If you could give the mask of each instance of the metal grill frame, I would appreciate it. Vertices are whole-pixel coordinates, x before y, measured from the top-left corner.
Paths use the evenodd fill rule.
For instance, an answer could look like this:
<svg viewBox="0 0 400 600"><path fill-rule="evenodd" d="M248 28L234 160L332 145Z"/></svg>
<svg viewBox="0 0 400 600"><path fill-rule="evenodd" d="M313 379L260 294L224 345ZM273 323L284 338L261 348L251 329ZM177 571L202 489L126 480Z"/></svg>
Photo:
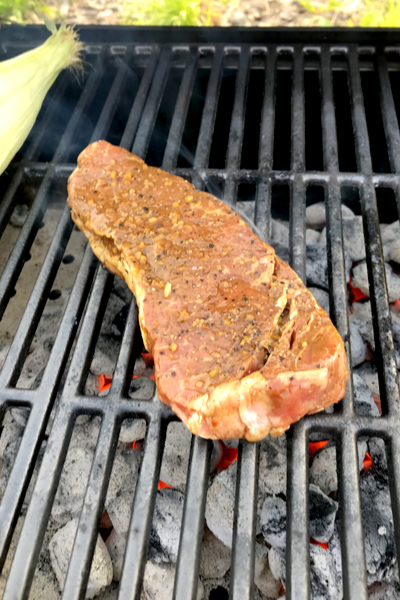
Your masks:
<svg viewBox="0 0 400 600"><path fill-rule="evenodd" d="M81 40L100 56L96 68L90 75L51 163L35 163L34 154L55 107L50 103L42 122L42 128L25 153L0 204L0 231L2 235L12 211L15 193L25 172L41 172L45 176L0 280L0 315L3 315L46 208L47 191L53 180L68 175L74 167L63 160L85 108L91 103L103 73L102 61L114 46L132 53L138 46L149 46L151 53L120 144L144 157L159 107L173 50L180 47L188 48L188 58L180 88L162 166L173 173L192 176L193 183L199 187L213 175L225 177L225 200L234 206L239 181L257 181L256 224L266 235L269 230L272 184L276 181L290 185L290 263L305 281L305 189L311 183L325 187L331 314L349 352L348 304L344 269L340 189L345 184L359 188L367 252L377 361L384 414L379 420L355 415L351 381L339 412L307 416L290 429L287 484L287 599L306 600L310 594L308 514L308 438L313 431L330 433L337 439L344 599L367 600L365 556L360 506L357 436L381 436L387 444L391 495L398 557L400 553L400 414L399 391L375 191L377 185L393 189L400 214L400 135L385 56L387 47L400 51L400 34L393 30L233 29L97 27L80 27ZM25 406L32 409L0 509L0 565L3 565L65 364L80 321L81 327L58 410L8 578L3 600L27 598L76 416L90 413L103 419L62 598L72 600L84 597L121 422L131 416L147 419L148 427L140 476L137 483L118 599L132 600L140 595L167 423L174 417L158 400L147 402L128 399L129 376L132 366L132 349L137 331L137 308L132 301L108 400L82 395L82 383L89 366L112 280L87 248L40 386L35 390L16 389L16 383L73 226L66 206L0 375L0 417L10 406ZM174 593L175 600L196 599L197 584L211 450L211 443L194 436L192 442ZM239 447L230 594L231 600L253 599L253 581L259 444L241 442ZM359 45L376 54L383 119L392 174L373 174L358 60ZM265 90L262 112L258 171L248 171L238 168L243 137L246 94L251 51L258 46L266 51ZM309 47L320 54L324 172L305 171L305 121L303 69L304 51ZM283 50L293 56L292 151L290 171L272 171L276 59ZM343 52L347 60L358 173L339 172L331 66L332 52ZM222 170L207 169L224 55L228 46L237 48L240 54L226 165ZM214 54L193 169L176 169L178 155L200 48L210 48ZM48 37L43 27L2 27L2 51L15 46L28 49ZM123 71L118 70L91 140L105 137L123 81ZM58 93L63 93L61 80Z"/></svg>

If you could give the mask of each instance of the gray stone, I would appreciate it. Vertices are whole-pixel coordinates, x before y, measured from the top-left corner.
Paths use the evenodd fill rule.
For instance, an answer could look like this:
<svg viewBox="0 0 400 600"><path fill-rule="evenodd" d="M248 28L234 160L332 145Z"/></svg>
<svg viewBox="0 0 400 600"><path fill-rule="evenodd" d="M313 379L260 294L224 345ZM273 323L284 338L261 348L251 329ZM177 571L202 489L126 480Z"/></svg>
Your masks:
<svg viewBox="0 0 400 600"><path fill-rule="evenodd" d="M161 480L174 488L184 492L185 490L188 467L192 434L182 422L172 422L168 426L161 467L160 476Z"/></svg>
<svg viewBox="0 0 400 600"><path fill-rule="evenodd" d="M306 208L306 223L307 227L314 229L322 229L326 224L326 217L325 202L320 202L315 204L311 205ZM352 210L346 206L347 205L342 204L342 217L352 217L354 214Z"/></svg>
<svg viewBox="0 0 400 600"><path fill-rule="evenodd" d="M232 548L232 540L236 478L236 465L234 462L229 468L219 473L214 479L208 490L205 517L207 525L214 535L228 548Z"/></svg>
<svg viewBox="0 0 400 600"><path fill-rule="evenodd" d="M362 376L355 372L353 372L353 380L354 402L356 413L363 416L370 416L379 417L379 411L373 398L373 394Z"/></svg>
<svg viewBox="0 0 400 600"><path fill-rule="evenodd" d="M178 553L181 523L183 510L184 499L184 495L177 490L169 489L162 489L157 492L155 507L150 537L149 557L156 562L176 562Z"/></svg>
<svg viewBox="0 0 400 600"><path fill-rule="evenodd" d="M366 356L367 350L367 346L358 328L355 323L350 322L350 334L351 356L352 366L354 367L364 362Z"/></svg>
<svg viewBox="0 0 400 600"><path fill-rule="evenodd" d="M351 217L342 218L343 244L345 249L353 261L357 261L364 260L366 256L366 252L364 238L362 216L353 216ZM321 233L319 242L326 245L326 228Z"/></svg>
<svg viewBox="0 0 400 600"><path fill-rule="evenodd" d="M113 580L119 583L121 576L124 556L126 544L126 536L118 533L115 529L113 529L107 539L105 543L111 559L113 567Z"/></svg>
<svg viewBox="0 0 400 600"><path fill-rule="evenodd" d="M329 293L326 291L322 289L314 287L310 287L308 288L322 309L326 311L329 316L330 313L330 302Z"/></svg>
<svg viewBox="0 0 400 600"><path fill-rule="evenodd" d="M312 244L307 246L306 251L306 263L307 285L312 286L320 287L327 290L329 289L328 274L328 263L326 247L321 244ZM349 281L352 262L348 254L344 250L345 271L346 281Z"/></svg>
<svg viewBox="0 0 400 600"><path fill-rule="evenodd" d="M261 528L265 541L272 546L284 550L286 546L286 503L280 497L271 497L265 499L260 517Z"/></svg>
<svg viewBox="0 0 400 600"><path fill-rule="evenodd" d="M309 489L310 530L310 536L317 541L325 543L329 541L333 534L336 515L338 508L338 503L331 499L325 494L314 484L310 484Z"/></svg>
<svg viewBox="0 0 400 600"><path fill-rule="evenodd" d="M231 558L231 550L227 547L206 527L202 542L199 572L200 576L206 578L219 578L224 576L230 568Z"/></svg>
<svg viewBox="0 0 400 600"><path fill-rule="evenodd" d="M63 589L69 562L74 542L76 530L78 525L78 520L74 519L56 532L50 541L49 546L51 564L56 576L61 590ZM106 587L111 584L113 576L113 566L105 544L99 534L98 535L90 572L85 598L92 598L96 596Z"/></svg>
<svg viewBox="0 0 400 600"><path fill-rule="evenodd" d="M268 548L256 541L255 552L255 560L254 583L263 595L268 598L276 598L280 597L281 584L280 580L275 579L270 568L268 557Z"/></svg>
<svg viewBox="0 0 400 600"><path fill-rule="evenodd" d="M310 482L316 485L327 495L332 492L336 492L338 488L338 481L336 463L336 450L335 446L325 446L314 455L310 469Z"/></svg>
<svg viewBox="0 0 400 600"><path fill-rule="evenodd" d="M176 568L173 564L158 564L151 560L148 560L146 564L143 580L143 589L146 600L172 600ZM199 579L197 596L196 600L202 600L204 593L204 587Z"/></svg>

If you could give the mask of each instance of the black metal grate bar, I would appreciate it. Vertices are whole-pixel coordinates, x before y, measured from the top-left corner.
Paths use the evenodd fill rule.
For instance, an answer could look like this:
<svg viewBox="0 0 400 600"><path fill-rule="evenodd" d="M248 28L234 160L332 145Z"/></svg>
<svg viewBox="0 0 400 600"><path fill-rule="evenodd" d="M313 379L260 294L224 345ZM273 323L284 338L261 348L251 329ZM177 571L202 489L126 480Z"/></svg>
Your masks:
<svg viewBox="0 0 400 600"><path fill-rule="evenodd" d="M69 162L72 142L98 93L105 99L90 140L109 135L130 63L140 58L143 73L121 137L121 144L145 159L175 57L187 54L184 66L179 58L182 77L163 159L163 168L190 179L200 188L214 179L225 182L224 199L235 205L239 183L250 183L256 186L255 222L267 238L270 230L272 185L282 183L290 186L290 262L305 282L306 247L305 228L306 189L311 185L322 185L326 195L328 260L332 316L345 342L348 357L350 349L341 216L341 188L347 184L358 188L363 219L382 400L388 409L379 420L354 414L352 382L338 411L309 416L293 427L288 437L286 599L306 600L310 595L309 523L308 518L308 444L310 433L323 431L333 435L337 440L344 600L367 600L365 555L360 503L357 439L361 434L383 437L388 447L388 464L398 557L400 553L400 472L399 393L391 321L380 235L375 185L393 189L399 206L400 136L385 47L378 41L374 44L384 126L392 173L373 173L361 81L358 44L340 44L340 37L311 43L294 31L292 44L266 33L262 47L254 43L254 32L238 34L243 42L227 45L196 40L197 32L183 45L165 41L162 31L143 41L118 42L118 59L111 44L101 43L90 50L99 53L50 164L38 160L46 128L50 125L69 82L67 74L61 77L34 136L21 159L15 160L9 186L0 204L0 235L4 231L26 177L34 175L43 179L0 280L0 315L4 312L51 198L53 186L63 184L75 166ZM0 413L10 406L30 407L30 416L0 508L0 564L3 565L73 341L80 327L55 419L6 585L4 600L27 598L77 415L100 415L102 422L63 594L67 600L84 597L120 427L124 418L145 418L148 424L141 469L135 492L118 599L133 600L140 597L167 426L174 415L154 397L151 401L130 400L128 394L138 330L136 302L131 303L112 383L107 399L82 394L84 383L90 365L113 280L87 248L40 385L35 391L15 388L27 353L72 230L68 207L63 212L1 373ZM175 600L196 599L202 536L212 443L193 437L191 450L174 592ZM253 598L253 583L259 446L241 442L238 462L230 593L232 600ZM324 172L305 171L306 118L304 89L305 55L310 49L320 57ZM358 173L339 172L339 157L332 77L336 54L347 57ZM292 54L291 165L288 171L273 171L276 82L280 56L285 57ZM253 169L240 169L250 68L255 55L265 57L264 96L262 104L258 164ZM236 82L225 169L209 168L209 160L225 65L234 63L237 51ZM200 61L211 55L210 72L192 169L176 167ZM101 82L109 60L117 67L109 90L101 90ZM37 40L37 29L27 30Z"/></svg>
<svg viewBox="0 0 400 600"><path fill-rule="evenodd" d="M231 567L232 568L230 594L232 600L244 599L249 600L253 598L255 551L256 523L257 514L256 510L258 486L259 444L251 444L245 440L240 443L238 459L238 468L236 484L236 497L233 532L233 545Z"/></svg>
<svg viewBox="0 0 400 600"><path fill-rule="evenodd" d="M240 166L244 130L245 110L247 87L249 71L249 62L251 57L249 47L245 46L241 51L239 62L236 85L236 89L228 142L228 147L226 161L226 165L228 172L228 178L225 186L224 195L224 200L231 205L236 205L237 187L237 182L234 173Z"/></svg>
<svg viewBox="0 0 400 600"><path fill-rule="evenodd" d="M270 229L271 197L271 182L268 174L272 168L273 152L273 141L275 110L275 88L276 66L276 49L272 46L266 55L266 68L264 94L261 121L259 149L259 158L260 180L257 188L255 218L255 223L263 234L265 239L269 240Z"/></svg>
<svg viewBox="0 0 400 600"><path fill-rule="evenodd" d="M188 53L187 62L181 84L170 128L165 152L163 160L162 168L168 170L173 169L176 165L179 153L181 143L188 109L191 98L192 89L196 72L198 57L197 49L195 48Z"/></svg>
<svg viewBox="0 0 400 600"><path fill-rule="evenodd" d="M191 449L188 472L188 479L182 523L174 591L174 600L196 600L198 589L198 576L201 551L201 545L204 529L204 515L206 502L207 486L210 468L211 451L213 447L211 442L192 435Z"/></svg>

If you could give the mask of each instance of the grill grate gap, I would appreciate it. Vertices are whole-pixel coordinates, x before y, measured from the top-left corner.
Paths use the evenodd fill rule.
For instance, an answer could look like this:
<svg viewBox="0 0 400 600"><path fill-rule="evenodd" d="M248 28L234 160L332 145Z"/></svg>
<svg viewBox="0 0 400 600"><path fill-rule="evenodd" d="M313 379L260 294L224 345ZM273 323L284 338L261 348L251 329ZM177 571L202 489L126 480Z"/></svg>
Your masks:
<svg viewBox="0 0 400 600"><path fill-rule="evenodd" d="M346 58L344 54L336 54L334 60L340 64L340 69L332 70L332 78L335 109L336 125L337 127L336 132L338 144L338 154L340 171L347 172L356 172L357 168L353 127L351 112L351 100L349 91L349 87Z"/></svg>
<svg viewBox="0 0 400 600"><path fill-rule="evenodd" d="M275 113L274 136L273 161L273 170L289 170L291 163L291 129L292 125L291 120L292 77L293 61L291 53L282 53L279 54L277 62L276 81Z"/></svg>

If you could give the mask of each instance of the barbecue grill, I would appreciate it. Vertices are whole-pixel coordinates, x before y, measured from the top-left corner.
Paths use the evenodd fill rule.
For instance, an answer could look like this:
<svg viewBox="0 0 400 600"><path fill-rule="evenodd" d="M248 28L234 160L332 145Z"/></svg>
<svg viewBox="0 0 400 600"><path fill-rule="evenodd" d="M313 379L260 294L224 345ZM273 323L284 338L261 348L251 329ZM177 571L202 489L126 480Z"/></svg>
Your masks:
<svg viewBox="0 0 400 600"><path fill-rule="evenodd" d="M368 594L360 503L357 439L361 435L382 437L386 444L397 553L400 557L400 411L397 372L379 226L379 213L400 211L400 136L397 114L399 110L400 34L394 31L193 29L82 27L79 34L86 47L86 72L80 85L71 74L63 73L52 88L31 135L1 179L0 228L2 235L20 194L35 181L32 205L0 278L0 315L4 314L43 218L52 193L66 197L66 180L75 167L77 155L90 141L105 138L134 152L152 164L189 179L235 206L237 200L255 199L255 223L268 240L271 213L290 215L290 264L305 282L305 204L326 198L331 316L349 351L348 303L342 237L341 196L344 187L358 194L364 229L382 407L381 419L356 415L351 380L345 397L335 411L308 416L292 427L288 435L286 599L304 600L310 597L308 510L308 441L313 432L335 437L337 449L344 599L367 600ZM147 436L134 501L119 594L120 600L139 599L167 425L174 416L160 401L131 400L127 395L139 337L136 304L131 304L108 399L83 394L83 387L110 291L112 277L86 249L44 373L37 389L21 389L17 382L74 226L65 206L2 369L0 381L1 415L10 407L29 407L30 415L0 507L0 562L4 563L68 358L72 354L58 407L6 585L4 600L27 598L76 417L87 414L102 416L101 428L62 597L70 600L84 597L120 427L123 419L135 417L147 420ZM176 600L196 599L200 554L212 443L193 436L174 590ZM259 444L239 443L230 592L232 600L252 599L259 456ZM1 32L2 60L43 42L47 35L43 27L4 27Z"/></svg>

